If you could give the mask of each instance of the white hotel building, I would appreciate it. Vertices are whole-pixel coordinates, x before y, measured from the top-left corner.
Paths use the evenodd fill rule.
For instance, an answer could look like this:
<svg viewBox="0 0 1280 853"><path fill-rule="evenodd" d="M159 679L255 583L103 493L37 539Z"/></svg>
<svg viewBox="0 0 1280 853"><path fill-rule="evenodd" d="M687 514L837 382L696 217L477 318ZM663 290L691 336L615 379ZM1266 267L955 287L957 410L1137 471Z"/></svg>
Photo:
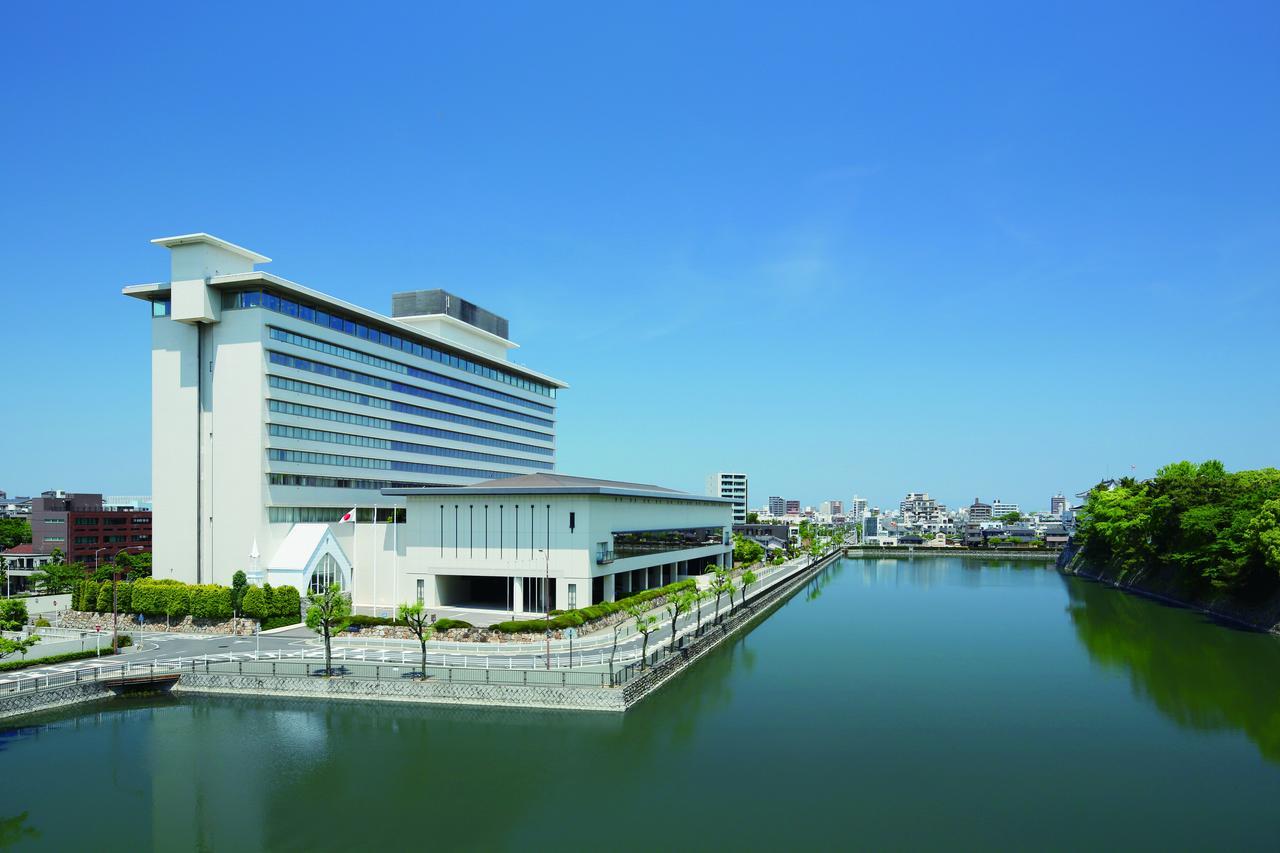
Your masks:
<svg viewBox="0 0 1280 853"><path fill-rule="evenodd" d="M386 610L418 593L433 606L479 602L495 608L514 595L514 611L541 604L542 588L530 598L524 578L558 576L574 587L551 585L549 599L584 604L728 557L727 534L718 546L705 537L696 548L611 559L598 553L600 542L613 543L613 530L685 531L729 525L727 502L630 484L562 483L548 495L546 483L525 482L536 494L533 528L514 515L506 531L500 509L490 516L489 546L497 545L498 557L473 556L470 545L482 531L468 506L467 525L431 533L434 505L405 525L406 502L430 503L420 488L453 489L483 482L491 495L501 481L554 471L557 393L565 383L508 361L508 321L440 290L394 294L391 317L370 311L254 268L270 259L205 233L153 240L172 252L169 281L125 287L124 294L150 303L152 344L153 575L190 582L229 584L235 571L245 570L252 582L294 585L303 591L337 577L360 607ZM642 523L604 522L615 499L646 507ZM532 532L535 563L539 547L566 548L587 554L542 554L542 572L531 569L522 550ZM359 507L356 524L336 524L352 507Z"/></svg>

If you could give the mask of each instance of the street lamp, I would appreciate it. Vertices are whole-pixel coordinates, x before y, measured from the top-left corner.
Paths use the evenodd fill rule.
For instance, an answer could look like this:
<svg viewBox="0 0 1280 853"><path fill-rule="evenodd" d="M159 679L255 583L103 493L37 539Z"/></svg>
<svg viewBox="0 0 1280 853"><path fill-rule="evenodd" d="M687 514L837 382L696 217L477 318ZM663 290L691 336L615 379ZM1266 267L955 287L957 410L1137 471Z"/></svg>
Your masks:
<svg viewBox="0 0 1280 853"><path fill-rule="evenodd" d="M118 653L118 625L117 602L117 583L119 574L118 570L113 572L112 577L112 597L113 619L112 654ZM143 546L135 545L119 549L113 558L113 562L118 559L119 555L125 551L137 549L141 550ZM95 561L96 563L97 557L95 552Z"/></svg>

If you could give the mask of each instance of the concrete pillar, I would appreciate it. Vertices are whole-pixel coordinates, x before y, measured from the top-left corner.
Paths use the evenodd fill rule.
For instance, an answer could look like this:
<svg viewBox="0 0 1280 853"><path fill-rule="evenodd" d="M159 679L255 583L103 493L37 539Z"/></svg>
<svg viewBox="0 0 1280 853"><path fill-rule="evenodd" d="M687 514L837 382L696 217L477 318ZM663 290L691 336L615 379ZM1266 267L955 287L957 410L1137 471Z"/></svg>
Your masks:
<svg viewBox="0 0 1280 853"><path fill-rule="evenodd" d="M616 600L615 583L615 575L610 574L603 577L603 600L608 601L612 601Z"/></svg>
<svg viewBox="0 0 1280 853"><path fill-rule="evenodd" d="M521 575L513 578L512 598L514 610L517 615L524 613L524 594L523 583L524 579Z"/></svg>

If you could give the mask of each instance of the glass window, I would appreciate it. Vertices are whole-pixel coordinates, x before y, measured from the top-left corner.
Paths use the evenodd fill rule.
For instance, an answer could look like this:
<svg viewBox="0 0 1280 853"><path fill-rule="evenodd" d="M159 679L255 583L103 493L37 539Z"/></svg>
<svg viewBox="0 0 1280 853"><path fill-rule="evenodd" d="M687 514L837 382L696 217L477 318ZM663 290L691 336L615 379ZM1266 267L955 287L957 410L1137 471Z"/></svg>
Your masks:
<svg viewBox="0 0 1280 853"><path fill-rule="evenodd" d="M171 310L171 304L169 299L158 299L151 302L152 312L152 317L165 317L170 316Z"/></svg>

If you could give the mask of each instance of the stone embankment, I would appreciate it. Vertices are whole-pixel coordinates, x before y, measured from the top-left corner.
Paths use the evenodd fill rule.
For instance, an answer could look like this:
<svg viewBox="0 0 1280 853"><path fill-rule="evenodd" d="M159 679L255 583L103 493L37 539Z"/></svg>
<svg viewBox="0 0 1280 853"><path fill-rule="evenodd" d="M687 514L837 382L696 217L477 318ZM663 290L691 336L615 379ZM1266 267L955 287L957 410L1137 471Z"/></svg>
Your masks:
<svg viewBox="0 0 1280 853"><path fill-rule="evenodd" d="M1074 548L1064 552L1058 564L1059 571L1065 574L1081 577L1164 602L1199 611L1215 618L1253 630L1280 634L1280 595L1254 602L1242 601L1224 592L1187 589L1176 572L1171 568L1122 573L1108 567L1099 567L1088 562Z"/></svg>
<svg viewBox="0 0 1280 853"><path fill-rule="evenodd" d="M140 631L147 632L198 634L233 634L253 635L258 625L256 620L241 618L237 620L220 620L198 619L188 616L178 619L171 619L167 627L163 617L150 618L139 627L133 614L119 614L117 626L119 631L133 633ZM61 612L57 626L89 631L111 631L113 618L111 613L68 611Z"/></svg>
<svg viewBox="0 0 1280 853"><path fill-rule="evenodd" d="M973 558L991 560L1036 560L1051 563L1057 561L1061 551L1054 549L972 549L953 547L904 546L856 546L845 549L845 555L854 558L880 558L885 559L911 557Z"/></svg>

